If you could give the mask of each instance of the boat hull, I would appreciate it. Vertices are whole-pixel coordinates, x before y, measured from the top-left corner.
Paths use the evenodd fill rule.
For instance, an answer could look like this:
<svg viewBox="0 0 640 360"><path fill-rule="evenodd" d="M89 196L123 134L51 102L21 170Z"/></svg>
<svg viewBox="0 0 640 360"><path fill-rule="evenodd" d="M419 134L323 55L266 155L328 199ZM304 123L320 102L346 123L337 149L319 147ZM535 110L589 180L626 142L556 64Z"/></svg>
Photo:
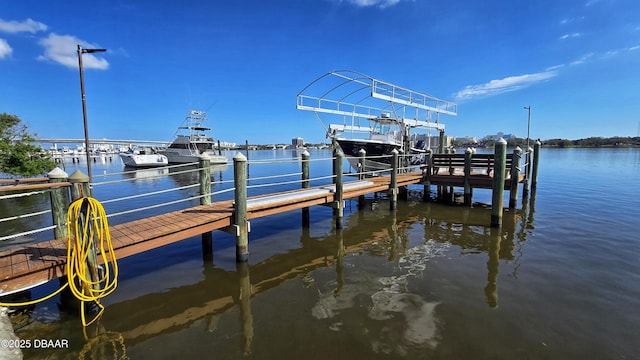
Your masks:
<svg viewBox="0 0 640 360"><path fill-rule="evenodd" d="M379 171L391 169L392 152L395 148L401 156L403 153L402 147L398 144L370 140L348 139L342 139L338 138L336 140L350 164L355 170L359 169L359 153L362 148L366 151L365 171ZM419 165L424 163L424 150L414 149L412 148L410 152L411 156L408 159L411 165Z"/></svg>
<svg viewBox="0 0 640 360"><path fill-rule="evenodd" d="M160 167L168 165L168 160L166 156L159 154L143 154L121 153L119 155L123 162L126 167L146 168L153 167Z"/></svg>
<svg viewBox="0 0 640 360"><path fill-rule="evenodd" d="M187 151L180 151L184 149L168 149L160 153L166 156L170 164L181 164L198 162L200 159L200 155ZM207 153L210 157L210 164L227 164L227 159L225 156L212 154L213 153Z"/></svg>

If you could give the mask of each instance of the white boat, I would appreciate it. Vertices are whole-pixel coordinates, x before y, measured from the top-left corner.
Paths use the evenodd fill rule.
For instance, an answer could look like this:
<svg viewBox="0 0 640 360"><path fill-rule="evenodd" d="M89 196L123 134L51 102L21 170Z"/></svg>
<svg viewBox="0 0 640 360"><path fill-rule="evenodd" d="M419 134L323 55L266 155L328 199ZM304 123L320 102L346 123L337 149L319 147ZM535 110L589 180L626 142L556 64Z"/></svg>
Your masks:
<svg viewBox="0 0 640 360"><path fill-rule="evenodd" d="M141 151L130 151L119 153L119 155L123 162L126 167L147 168L152 167L160 167L168 165L168 158L164 155L145 150Z"/></svg>
<svg viewBox="0 0 640 360"><path fill-rule="evenodd" d="M227 156L217 155L215 151L215 144L213 138L205 133L212 129L204 126L203 122L207 121L207 115L205 111L194 110L190 110L182 126L179 127L172 143L164 150L159 152L168 158L169 163L191 163L199 161L201 154L205 153L209 155L211 164L227 164Z"/></svg>
<svg viewBox="0 0 640 360"><path fill-rule="evenodd" d="M439 115L455 116L457 112L457 105L428 95L391 84L358 72L347 70L331 71L318 78L305 87L297 96L297 109L312 111L325 129L327 137L339 145L352 167L357 170L359 166L359 151L365 149L367 158L365 165L367 171L373 171L389 169L391 165L391 155L394 148L403 158L403 163L415 165L422 163L426 149L432 148L444 134L444 124L439 122ZM430 131L435 131L437 135L432 137ZM324 120L320 119L320 114L324 116Z"/></svg>

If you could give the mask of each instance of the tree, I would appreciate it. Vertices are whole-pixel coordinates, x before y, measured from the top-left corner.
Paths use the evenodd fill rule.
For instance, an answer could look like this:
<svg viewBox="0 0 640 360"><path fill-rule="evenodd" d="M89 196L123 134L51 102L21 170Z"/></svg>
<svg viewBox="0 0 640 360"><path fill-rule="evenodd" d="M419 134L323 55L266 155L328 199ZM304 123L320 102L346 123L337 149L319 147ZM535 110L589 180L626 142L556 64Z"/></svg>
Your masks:
<svg viewBox="0 0 640 360"><path fill-rule="evenodd" d="M0 172L16 175L23 175L30 176L44 173L50 171L55 167L55 163L47 153L40 147L33 145L34 137L28 133L27 126L23 124L20 118L16 115L2 113L0 116Z"/></svg>

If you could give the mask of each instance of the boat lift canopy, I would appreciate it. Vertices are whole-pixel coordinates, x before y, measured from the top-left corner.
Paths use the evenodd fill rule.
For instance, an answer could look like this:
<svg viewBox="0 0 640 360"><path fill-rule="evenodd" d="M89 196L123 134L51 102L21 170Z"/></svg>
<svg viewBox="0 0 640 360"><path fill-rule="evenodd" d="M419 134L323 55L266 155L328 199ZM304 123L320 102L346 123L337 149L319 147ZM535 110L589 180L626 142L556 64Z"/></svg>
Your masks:
<svg viewBox="0 0 640 360"><path fill-rule="evenodd" d="M342 131L367 130L371 127L361 125L361 120L393 120L405 127L413 128L418 127L430 129L444 130L444 124L439 123L439 114L457 116L457 105L453 103L429 95L404 88L382 81L361 73L349 70L336 70L323 75L306 86L297 96L296 109L314 112L327 131ZM319 113L329 114L343 117L341 124L332 124L327 127L320 118Z"/></svg>

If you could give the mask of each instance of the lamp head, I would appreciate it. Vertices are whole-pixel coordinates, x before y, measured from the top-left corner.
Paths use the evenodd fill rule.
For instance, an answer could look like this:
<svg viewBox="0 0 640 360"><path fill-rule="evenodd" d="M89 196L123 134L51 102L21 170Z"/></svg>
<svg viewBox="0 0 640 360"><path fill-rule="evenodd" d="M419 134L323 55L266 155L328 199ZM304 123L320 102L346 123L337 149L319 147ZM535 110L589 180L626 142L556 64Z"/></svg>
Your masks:
<svg viewBox="0 0 640 360"><path fill-rule="evenodd" d="M91 53L102 52L106 52L106 49L81 49L81 52L84 53Z"/></svg>

